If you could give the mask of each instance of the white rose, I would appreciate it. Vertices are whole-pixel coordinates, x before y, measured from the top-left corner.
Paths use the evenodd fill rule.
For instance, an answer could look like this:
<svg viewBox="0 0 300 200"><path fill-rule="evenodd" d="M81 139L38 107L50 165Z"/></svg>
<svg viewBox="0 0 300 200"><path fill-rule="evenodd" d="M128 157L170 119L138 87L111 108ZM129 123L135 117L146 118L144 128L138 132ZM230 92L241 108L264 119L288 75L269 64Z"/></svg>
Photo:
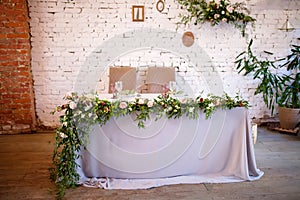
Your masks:
<svg viewBox="0 0 300 200"><path fill-rule="evenodd" d="M76 106L77 106L75 102L71 102L70 101L69 106L72 110L76 108Z"/></svg>
<svg viewBox="0 0 300 200"><path fill-rule="evenodd" d="M152 101L148 101L147 106L149 107L153 107L154 102Z"/></svg>
<svg viewBox="0 0 300 200"><path fill-rule="evenodd" d="M138 104L141 104L139 105L144 104L144 100L143 99L139 99Z"/></svg>
<svg viewBox="0 0 300 200"><path fill-rule="evenodd" d="M68 136L62 132L60 132L59 135L61 138L67 138Z"/></svg>
<svg viewBox="0 0 300 200"><path fill-rule="evenodd" d="M195 107L194 109L194 107L190 107L189 109L189 113L190 111L191 113L194 112Z"/></svg>
<svg viewBox="0 0 300 200"><path fill-rule="evenodd" d="M209 107L213 107L214 105L215 104L211 103L207 106Z"/></svg>
<svg viewBox="0 0 300 200"><path fill-rule="evenodd" d="M90 108L90 106L88 106L83 109L86 111L88 111Z"/></svg>

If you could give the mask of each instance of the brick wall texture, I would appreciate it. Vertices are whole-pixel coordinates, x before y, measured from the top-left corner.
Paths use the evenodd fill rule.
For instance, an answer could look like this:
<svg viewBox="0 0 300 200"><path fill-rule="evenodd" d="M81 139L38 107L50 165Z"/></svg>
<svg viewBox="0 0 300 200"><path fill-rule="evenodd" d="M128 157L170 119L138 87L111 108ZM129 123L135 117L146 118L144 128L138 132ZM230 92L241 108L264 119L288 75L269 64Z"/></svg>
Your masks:
<svg viewBox="0 0 300 200"><path fill-rule="evenodd" d="M35 119L34 103L33 88L31 70L31 54L28 9L26 0L1 0L0 3L0 69L0 133L14 133L27 132L33 130L35 127Z"/></svg>
<svg viewBox="0 0 300 200"><path fill-rule="evenodd" d="M20 106L24 106L30 110L32 105L24 99L31 97L30 86L30 67L31 63L34 85L36 119L39 126L51 127L56 126L58 121L57 117L49 114L55 107L63 102L62 97L69 91L86 92L96 91L100 93L108 92L108 66L130 66L137 67L138 77L138 86L142 86L145 80L147 67L157 66L176 67L176 78L179 86L190 94L196 95L203 91L207 93L216 93L227 92L230 96L238 93L244 98L249 100L251 105L250 111L251 117L260 118L271 113L262 102L262 96L253 96L257 83L250 77L245 77L237 73L234 63L235 57L247 48L247 44L252 37L254 41L253 50L260 58L265 58L264 50L274 52L272 59L287 55L291 44L299 44L300 28L300 0L252 0L244 1L250 11L250 15L257 19L255 27L247 26L247 37L242 37L239 30L230 25L225 23L212 27L209 23L185 26L176 24L180 21L179 14L185 12L175 0L165 1L165 8L162 12L156 11L156 1L122 0L28 0L30 30L31 52L32 60L29 64L29 56L28 30L24 25L22 31L18 24L26 23L27 18L25 1L17 1L13 10L11 5L0 0L1 6L6 8L11 18L4 17L1 22L1 45L8 45L11 41L24 46L12 48L1 48L1 63L7 63L7 66L1 66L1 78L8 77L3 73L10 73L9 78L11 85L8 90L1 86L1 90L11 95L19 95L18 91L28 89L27 97L1 95L2 106L1 111L14 112L13 106L18 107L10 99L18 99ZM136 22L132 21L132 5L145 5L145 22ZM195 37L195 42L191 47L187 47L182 44L182 35L187 31L192 31ZM280 30L288 15L289 20L297 29L290 32ZM28 112L26 119L30 119L27 124L32 123L32 115ZM15 77L13 69L19 70ZM18 18L18 11L23 18ZM7 33L10 29L15 33ZM10 69L2 71L3 67ZM18 85L18 89L11 90Z"/></svg>

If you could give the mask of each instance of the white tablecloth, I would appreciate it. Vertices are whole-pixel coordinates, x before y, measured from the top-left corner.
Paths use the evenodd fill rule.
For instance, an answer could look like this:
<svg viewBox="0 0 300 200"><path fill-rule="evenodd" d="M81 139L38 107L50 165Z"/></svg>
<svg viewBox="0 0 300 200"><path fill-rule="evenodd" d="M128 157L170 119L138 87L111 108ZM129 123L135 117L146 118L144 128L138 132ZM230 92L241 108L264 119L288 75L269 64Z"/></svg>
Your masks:
<svg viewBox="0 0 300 200"><path fill-rule="evenodd" d="M156 121L152 119L146 122L146 128L138 128L134 116L127 116L116 119L112 119L103 127L95 126L91 132L87 149L81 151L82 157L78 162L82 167L78 169L82 182L86 181L85 185L105 188L110 189L126 189L149 188L164 185L183 183L216 183L250 181L259 179L264 173L257 168L256 164L251 131L251 125L247 109L243 108L235 108L231 110L219 110L214 113L210 119L205 119L205 114L202 112L198 120L193 120L183 117L176 119L169 119L163 118Z"/></svg>

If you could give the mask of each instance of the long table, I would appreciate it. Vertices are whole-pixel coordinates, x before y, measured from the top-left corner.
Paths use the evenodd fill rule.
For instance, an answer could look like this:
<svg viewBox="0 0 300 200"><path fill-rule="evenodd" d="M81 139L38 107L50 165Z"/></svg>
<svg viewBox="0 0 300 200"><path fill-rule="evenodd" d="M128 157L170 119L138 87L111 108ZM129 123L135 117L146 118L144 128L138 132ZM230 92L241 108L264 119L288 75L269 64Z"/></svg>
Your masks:
<svg viewBox="0 0 300 200"><path fill-rule="evenodd" d="M113 118L107 124L102 127L98 126L94 126L89 137L89 142L86 148L81 151L82 158L77 161L81 167L77 169L82 181L85 186L94 187L99 187L107 189L126 189L149 188L164 185L183 183L222 183L231 182L250 181L260 179L264 173L257 168L256 163L252 138L251 127L248 111L246 108L235 108L230 110L224 110L220 109L215 112L210 119L205 119L205 114L201 113L199 118L194 120L184 117L177 119L171 119L163 118L155 121L153 116L146 123L146 128L138 128L137 123L134 116L121 117L117 119Z"/></svg>

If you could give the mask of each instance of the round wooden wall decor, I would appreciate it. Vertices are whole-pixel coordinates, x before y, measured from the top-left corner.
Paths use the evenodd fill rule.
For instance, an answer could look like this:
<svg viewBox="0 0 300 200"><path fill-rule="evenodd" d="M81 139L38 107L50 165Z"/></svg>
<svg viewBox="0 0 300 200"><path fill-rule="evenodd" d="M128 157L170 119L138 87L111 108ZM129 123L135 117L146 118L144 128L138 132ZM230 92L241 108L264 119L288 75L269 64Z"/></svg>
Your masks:
<svg viewBox="0 0 300 200"><path fill-rule="evenodd" d="M156 9L160 12L162 12L163 11L165 6L163 1L162 0L158 0L158 2L156 4Z"/></svg>
<svg viewBox="0 0 300 200"><path fill-rule="evenodd" d="M185 46L188 47L192 46L194 42L194 34L192 32L188 31L189 32L185 32L182 37L182 41Z"/></svg>

